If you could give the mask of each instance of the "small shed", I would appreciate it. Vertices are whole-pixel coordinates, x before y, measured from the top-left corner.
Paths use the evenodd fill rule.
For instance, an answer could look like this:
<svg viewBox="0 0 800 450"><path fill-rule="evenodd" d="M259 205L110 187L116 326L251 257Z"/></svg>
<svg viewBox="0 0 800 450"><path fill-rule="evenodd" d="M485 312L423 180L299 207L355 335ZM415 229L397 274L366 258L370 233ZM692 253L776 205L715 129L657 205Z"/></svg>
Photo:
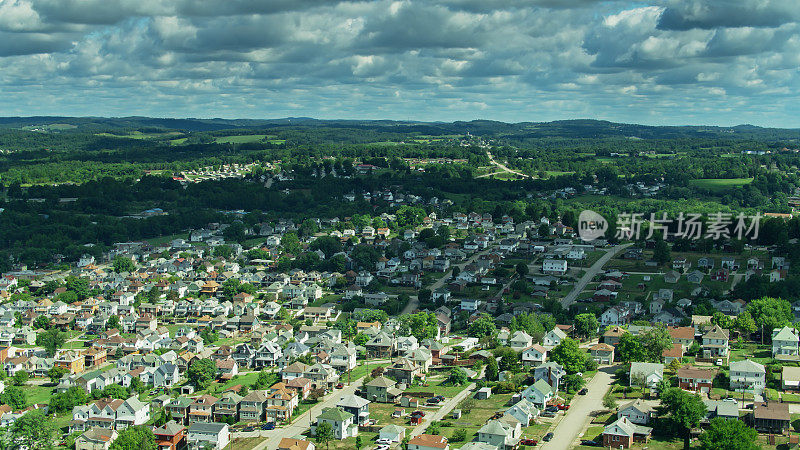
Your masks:
<svg viewBox="0 0 800 450"><path fill-rule="evenodd" d="M461 409L454 409L451 413L451 418L454 419L460 419L462 415L462 413Z"/></svg>
<svg viewBox="0 0 800 450"><path fill-rule="evenodd" d="M475 398L480 400L484 400L490 398L491 396L491 388L487 387L483 387L483 388L478 389L475 394Z"/></svg>

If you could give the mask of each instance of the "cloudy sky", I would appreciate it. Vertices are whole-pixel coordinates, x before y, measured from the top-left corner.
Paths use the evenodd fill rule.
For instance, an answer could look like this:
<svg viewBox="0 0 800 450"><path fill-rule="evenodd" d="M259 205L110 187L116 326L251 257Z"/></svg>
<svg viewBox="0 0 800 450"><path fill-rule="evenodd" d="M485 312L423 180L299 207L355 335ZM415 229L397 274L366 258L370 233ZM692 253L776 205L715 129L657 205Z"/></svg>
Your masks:
<svg viewBox="0 0 800 450"><path fill-rule="evenodd" d="M481 118L514 122L590 118L651 124L755 124L767 126L799 127L800 8L795 0L649 0L637 1L549 0L426 0L342 2L327 0L0 0L0 115L72 115L257 118L304 116L323 118L377 118L451 121Z"/></svg>

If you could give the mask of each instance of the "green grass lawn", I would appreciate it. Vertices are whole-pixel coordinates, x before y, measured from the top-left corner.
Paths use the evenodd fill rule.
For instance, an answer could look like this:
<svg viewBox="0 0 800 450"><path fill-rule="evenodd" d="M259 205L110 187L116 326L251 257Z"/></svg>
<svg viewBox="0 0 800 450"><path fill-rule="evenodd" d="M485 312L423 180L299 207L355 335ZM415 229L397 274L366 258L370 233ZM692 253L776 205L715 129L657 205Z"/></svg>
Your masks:
<svg viewBox="0 0 800 450"><path fill-rule="evenodd" d="M743 186L752 182L754 178L729 178L725 179L702 179L690 180L690 184L694 186L712 191L722 191Z"/></svg>
<svg viewBox="0 0 800 450"><path fill-rule="evenodd" d="M437 395L442 395L447 398L451 398L453 397L465 389L468 385L458 386L452 386L443 384L445 378L444 376L438 377L428 377L428 386L412 386L407 389L407 392L416 393L431 393Z"/></svg>
<svg viewBox="0 0 800 450"><path fill-rule="evenodd" d="M232 143L236 144L241 143L249 143L258 142L268 137L270 135L258 134L254 134L252 135L246 135L224 136L215 138L215 143Z"/></svg>
<svg viewBox="0 0 800 450"><path fill-rule="evenodd" d="M386 363L379 363L359 362L359 365L350 371L349 378L354 381L364 376L369 374L372 370L380 366L386 366ZM348 378L348 374L344 372L341 376L340 380L345 383Z"/></svg>
<svg viewBox="0 0 800 450"><path fill-rule="evenodd" d="M29 405L47 403L50 401L52 394L53 388L52 386L32 385L27 384L21 387L26 397L26 403Z"/></svg>

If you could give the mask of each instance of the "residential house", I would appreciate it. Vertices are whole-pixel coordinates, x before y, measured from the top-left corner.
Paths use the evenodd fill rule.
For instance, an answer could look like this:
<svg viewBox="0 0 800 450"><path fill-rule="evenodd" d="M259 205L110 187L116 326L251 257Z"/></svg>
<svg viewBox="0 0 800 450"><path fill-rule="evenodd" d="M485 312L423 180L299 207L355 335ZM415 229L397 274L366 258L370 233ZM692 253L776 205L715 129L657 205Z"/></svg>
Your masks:
<svg viewBox="0 0 800 450"><path fill-rule="evenodd" d="M315 450L315 444L307 440L298 439L292 438L282 438L278 445L278 450Z"/></svg>
<svg viewBox="0 0 800 450"><path fill-rule="evenodd" d="M714 325L710 330L703 334L702 343L703 358L722 358L727 359L729 352L729 332L718 325Z"/></svg>
<svg viewBox="0 0 800 450"><path fill-rule="evenodd" d="M551 386L545 380L541 379L522 391L521 396L535 405L539 408L544 408L547 403L554 398L555 392Z"/></svg>
<svg viewBox="0 0 800 450"><path fill-rule="evenodd" d="M590 348L590 352L593 359L599 364L612 364L614 360L614 354L615 348L609 344L603 343L598 343Z"/></svg>
<svg viewBox="0 0 800 450"><path fill-rule="evenodd" d="M312 434L315 434L316 428L323 423L327 423L331 425L334 439L342 440L358 435L358 427L354 422L354 418L353 414L346 412L342 408L324 408L322 412L317 418L316 425L312 427Z"/></svg>
<svg viewBox="0 0 800 450"><path fill-rule="evenodd" d="M800 338L795 330L787 326L782 328L773 330L772 335L772 356L779 358L782 356L798 356L798 345L800 342Z"/></svg>
<svg viewBox="0 0 800 450"><path fill-rule="evenodd" d="M567 337L566 333L558 327L554 327L554 328L546 333L543 339L543 346L551 348L555 347L559 345L563 339Z"/></svg>
<svg viewBox="0 0 800 450"><path fill-rule="evenodd" d="M159 450L180 450L186 447L186 427L177 423L173 419L162 426L154 428L153 432L155 436L156 445Z"/></svg>
<svg viewBox="0 0 800 450"><path fill-rule="evenodd" d="M707 393L711 392L713 381L717 373L717 369L704 369L692 366L685 366L677 370L677 375L679 383L679 387L685 390Z"/></svg>
<svg viewBox="0 0 800 450"><path fill-rule="evenodd" d="M605 427L603 433L603 446L609 448L630 448L635 443L647 443L652 433L652 428L635 424L624 416L613 423Z"/></svg>
<svg viewBox="0 0 800 450"><path fill-rule="evenodd" d="M93 427L75 439L75 450L108 450L112 442L118 437L118 433L113 429L97 427Z"/></svg>
<svg viewBox="0 0 800 450"><path fill-rule="evenodd" d="M396 387L396 383L392 380L383 376L379 376L362 386L367 398L371 401L385 403L393 402L398 397L402 395L402 391Z"/></svg>
<svg viewBox="0 0 800 450"><path fill-rule="evenodd" d="M730 380L730 389L739 392L749 392L758 394L762 393L766 386L766 371L764 365L748 359L746 360L731 362L729 374Z"/></svg>
<svg viewBox="0 0 800 450"><path fill-rule="evenodd" d="M542 346L538 344L534 344L523 350L521 358L524 366L529 367L537 366L545 362L547 358L547 349Z"/></svg>
<svg viewBox="0 0 800 450"><path fill-rule="evenodd" d="M651 392L655 392L655 388L659 381L664 380L663 371L664 365L660 363L632 362L631 365L629 375L629 386L638 386L644 388L649 388ZM644 383L643 387L640 383Z"/></svg>
<svg viewBox="0 0 800 450"><path fill-rule="evenodd" d="M789 410L789 405L786 403L771 402L767 403L755 403L752 415L752 421L753 427L760 432L777 433L782 434L789 428L791 418Z"/></svg>
<svg viewBox="0 0 800 450"><path fill-rule="evenodd" d="M187 437L188 448L191 450L206 450L210 448L214 450L222 450L227 446L230 440L230 432L227 424L213 422L209 423L198 422L191 425L188 430Z"/></svg>
<svg viewBox="0 0 800 450"><path fill-rule="evenodd" d="M532 424L534 420L539 414L539 410L534 403L524 398L523 398L505 411L504 415L512 417L519 422L521 426L526 427Z"/></svg>
<svg viewBox="0 0 800 450"><path fill-rule="evenodd" d="M369 407L370 401L353 394L351 394L340 398L336 405L336 406L353 415L355 419L354 420L357 425L364 425L369 422Z"/></svg>
<svg viewBox="0 0 800 450"><path fill-rule="evenodd" d="M550 362L546 362L534 368L533 375L534 380L543 380L551 386L554 391L559 391L560 383L563 377L567 375L563 367L557 363L552 361Z"/></svg>
<svg viewBox="0 0 800 450"><path fill-rule="evenodd" d="M406 429L407 428L392 424L389 424L380 429L379 432L378 439L385 440L398 443L404 439L406 433Z"/></svg>
<svg viewBox="0 0 800 450"><path fill-rule="evenodd" d="M618 419L625 417L631 422L638 425L647 425L650 421L650 420L656 416L655 408L650 404L639 399L619 407L617 415Z"/></svg>
<svg viewBox="0 0 800 450"><path fill-rule="evenodd" d="M421 434L409 440L408 445L408 450L449 450L449 444L446 437L438 435L425 434Z"/></svg>
<svg viewBox="0 0 800 450"><path fill-rule="evenodd" d="M520 423L515 420L511 421L499 420L490 420L478 430L477 442L481 442L496 446L498 449L515 448L519 442L521 434L521 430Z"/></svg>

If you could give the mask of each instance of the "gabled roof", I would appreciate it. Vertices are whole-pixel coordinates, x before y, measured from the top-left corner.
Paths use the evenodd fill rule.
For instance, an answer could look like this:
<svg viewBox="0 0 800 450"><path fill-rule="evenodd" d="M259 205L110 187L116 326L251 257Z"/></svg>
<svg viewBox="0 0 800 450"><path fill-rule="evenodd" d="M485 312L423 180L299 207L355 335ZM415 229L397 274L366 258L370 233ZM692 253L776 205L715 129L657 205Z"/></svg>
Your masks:
<svg viewBox="0 0 800 450"><path fill-rule="evenodd" d="M748 360L735 361L730 363L730 371L744 372L753 373L766 373L764 365L761 364L748 359Z"/></svg>
<svg viewBox="0 0 800 450"><path fill-rule="evenodd" d="M317 418L318 420L322 419L327 420L338 422L343 422L353 417L353 414L349 413L338 407L334 408L325 408L322 412Z"/></svg>

